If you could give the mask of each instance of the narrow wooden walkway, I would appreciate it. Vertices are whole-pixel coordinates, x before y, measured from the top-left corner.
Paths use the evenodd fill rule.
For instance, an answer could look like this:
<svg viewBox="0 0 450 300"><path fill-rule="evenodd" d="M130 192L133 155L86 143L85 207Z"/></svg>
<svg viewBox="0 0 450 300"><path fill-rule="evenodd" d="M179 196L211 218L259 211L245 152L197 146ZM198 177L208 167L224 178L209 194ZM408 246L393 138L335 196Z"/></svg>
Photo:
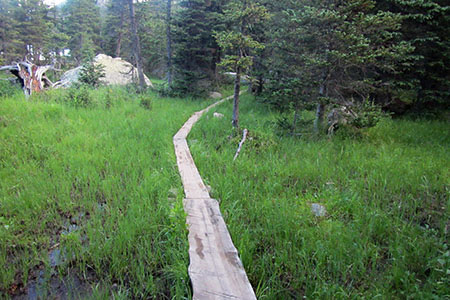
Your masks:
<svg viewBox="0 0 450 300"><path fill-rule="evenodd" d="M190 258L189 273L193 288L193 299L256 299L256 297L231 238L221 214L217 200L211 198L192 158L186 139L194 124L199 120L202 115L215 106L233 97L229 97L219 101L200 111L193 114L173 138L179 171L183 182L185 194L184 207L187 214L187 223L189 227L189 254Z"/></svg>

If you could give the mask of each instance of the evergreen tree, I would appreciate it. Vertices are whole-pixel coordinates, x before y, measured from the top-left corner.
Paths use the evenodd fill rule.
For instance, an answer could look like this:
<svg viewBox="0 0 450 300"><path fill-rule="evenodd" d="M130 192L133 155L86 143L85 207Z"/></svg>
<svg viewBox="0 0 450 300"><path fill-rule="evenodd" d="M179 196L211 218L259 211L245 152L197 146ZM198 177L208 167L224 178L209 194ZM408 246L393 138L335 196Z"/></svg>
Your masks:
<svg viewBox="0 0 450 300"><path fill-rule="evenodd" d="M131 43L129 39L129 15L127 3L123 0L111 0L108 4L106 11L103 33L104 44L103 49L105 53L111 56L128 58L132 55L127 50L127 46Z"/></svg>
<svg viewBox="0 0 450 300"><path fill-rule="evenodd" d="M174 75L173 90L180 94L192 94L204 92L211 87L211 83L215 81L216 77L216 65L220 59L220 51L212 32L223 29L223 24L219 17L225 1L215 0L203 1L205 0L182 0L180 3L180 9L174 21L174 33L173 37L174 55L173 59L174 69Z"/></svg>
<svg viewBox="0 0 450 300"><path fill-rule="evenodd" d="M316 131L320 130L327 105L350 108L364 102L388 86L392 86L392 82L388 81L384 74L395 74L401 64L407 65L410 61L411 45L402 41L398 32L401 25L401 16L390 12L374 11L375 1L367 0L355 0L346 2L324 1L288 1L281 3L273 35L274 56L271 61L273 68L271 73L273 90L289 89L285 101L299 101L294 99L309 99L317 105L316 116ZM295 107L295 104L286 107ZM277 83L282 84L277 88Z"/></svg>
<svg viewBox="0 0 450 300"><path fill-rule="evenodd" d="M166 21L166 0L155 0L147 2L136 3L136 17L138 21L138 31L142 52L144 69L148 71L154 71L155 75L163 77L166 70L166 32L167 28Z"/></svg>
<svg viewBox="0 0 450 300"><path fill-rule="evenodd" d="M410 102L445 102L450 103L450 7L448 1L438 0L423 0L419 1L405 0L386 0L382 1L377 1L377 8L382 10L389 11L403 15L403 23L400 31L404 40L411 43L414 47L413 53L415 57L414 63L407 68L402 69L401 73L395 77L397 88L392 90L391 97L395 100Z"/></svg>
<svg viewBox="0 0 450 300"><path fill-rule="evenodd" d="M70 38L68 46L72 58L79 64L84 60L87 60L97 52L101 43L101 39L100 35L101 25L99 9L96 5L94 0L69 0L64 7L64 12L65 16L64 21L64 31Z"/></svg>
<svg viewBox="0 0 450 300"><path fill-rule="evenodd" d="M20 38L18 21L14 20L14 14L15 10L19 9L17 1L11 0L0 0L0 57L3 62L1 63L9 63L14 60L22 58L25 54L25 50L22 45L22 42Z"/></svg>
<svg viewBox="0 0 450 300"><path fill-rule="evenodd" d="M137 22L136 20L134 7L133 0L128 0L130 16L130 20L131 30L133 38L132 47L133 45L133 54L135 62L136 67L138 72L139 86L142 91L146 86L144 77L142 59L140 42L139 37L137 31Z"/></svg>
<svg viewBox="0 0 450 300"><path fill-rule="evenodd" d="M27 54L27 59L34 61L35 63L39 63L40 59L46 56L45 50L50 38L50 31L51 25L47 16L49 10L42 0L23 0L15 1L1 0L0 12L1 18L0 25L1 23L0 36L1 46L4 58L8 61L24 59Z"/></svg>
<svg viewBox="0 0 450 300"><path fill-rule="evenodd" d="M65 63L66 58L64 55L64 50L68 47L68 43L70 39L68 35L63 32L63 23L62 21L63 17L62 12L60 7L55 6L49 9L48 16L50 20L49 25L49 40L46 46L46 53L48 53L48 59L50 63L58 64L57 68L61 68L61 65Z"/></svg>
<svg viewBox="0 0 450 300"><path fill-rule="evenodd" d="M235 0L230 2L224 12L225 19L230 25L228 30L214 33L220 47L228 53L220 64L221 65L235 72L234 96L233 115L232 125L236 128L239 127L239 100L241 76L242 72L246 72L253 62L251 51L257 49L262 49L265 47L249 35L249 30L257 23L268 18L268 14L265 8L250 0L240 1Z"/></svg>
<svg viewBox="0 0 450 300"><path fill-rule="evenodd" d="M166 27L167 25L166 31L167 53L167 80L169 88L171 88L172 84L172 31L171 27L172 17L172 0L167 0Z"/></svg>

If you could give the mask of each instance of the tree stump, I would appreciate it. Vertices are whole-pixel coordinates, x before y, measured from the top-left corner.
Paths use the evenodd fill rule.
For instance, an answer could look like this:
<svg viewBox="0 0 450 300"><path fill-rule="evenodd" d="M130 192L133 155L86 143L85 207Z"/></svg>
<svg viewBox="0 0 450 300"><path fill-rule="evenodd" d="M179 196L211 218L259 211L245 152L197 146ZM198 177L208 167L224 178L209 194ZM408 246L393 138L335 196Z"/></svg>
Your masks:
<svg viewBox="0 0 450 300"><path fill-rule="evenodd" d="M34 92L39 92L49 87L53 87L53 83L44 75L49 70L54 68L50 65L42 66L38 66L30 62L26 61L21 62L12 64L6 66L0 67L0 71L9 71L18 78L21 83L24 92L26 96L30 95Z"/></svg>

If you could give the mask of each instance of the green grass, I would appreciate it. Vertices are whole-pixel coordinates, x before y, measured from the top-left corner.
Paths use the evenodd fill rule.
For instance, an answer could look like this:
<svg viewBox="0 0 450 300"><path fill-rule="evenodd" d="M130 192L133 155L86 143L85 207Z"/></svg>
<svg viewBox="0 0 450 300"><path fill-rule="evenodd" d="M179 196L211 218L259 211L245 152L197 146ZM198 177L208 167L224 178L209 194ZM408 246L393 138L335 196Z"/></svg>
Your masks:
<svg viewBox="0 0 450 300"><path fill-rule="evenodd" d="M331 139L278 137L275 123L278 115L247 96L242 96L241 126L250 129L250 136L237 160L232 160L241 136L231 137L231 101L212 110L194 128L189 140L194 157L204 179L212 188L212 196L220 201L221 209L250 279L259 299L302 299L393 298L440 299L449 297L450 252L447 247L449 220L449 155L450 135L445 121L384 120L377 126L354 138L339 135ZM8 98L0 97L0 275L0 298L8 298L40 277L51 291L50 278L68 279L72 273L91 287L85 296L93 299L128 298L183 299L191 296L187 267L189 262L182 187L175 162L172 137L191 113L207 106L208 101L172 99L160 99L153 93L138 95L126 88L102 88L96 91L80 89L65 91L57 90L25 100L20 93ZM310 203L321 203L329 213L323 218L312 216ZM62 262L53 268L49 254L61 251ZM226 115L221 119L211 117L216 110Z"/></svg>
<svg viewBox="0 0 450 300"><path fill-rule="evenodd" d="M211 111L194 128L189 141L194 158L205 181L212 186L212 196L220 201L221 210L253 286L259 299L343 299L354 298L405 299L443 299L449 296L450 253L448 248L450 137L447 121L433 121L384 120L375 127L354 138L339 136L329 139L306 139L277 136L275 122L277 114L257 103L249 96L244 96L241 105L241 127L250 129L250 136L237 160L232 162L240 137L231 138L231 101ZM328 211L327 217L314 217L310 208L311 203L321 203ZM225 118L217 119L210 116L216 111L223 113Z"/></svg>
<svg viewBox="0 0 450 300"><path fill-rule="evenodd" d="M191 113L207 105L207 101L192 101L176 99L159 99L152 93L138 96L124 88L103 88L97 91L88 91L88 101L74 105L67 99L69 92L57 90L25 100L23 95L0 99L0 264L0 299L19 293L21 288L34 280L42 269L46 278L56 275L63 278L74 271L82 281L91 283L93 291L88 293L93 298L138 298L179 299L189 297L190 289L187 272L188 258L187 232L182 204L183 192L176 165L171 138ZM63 263L56 268L51 268L49 256L53 248L60 249ZM146 98L151 100L151 111L139 104Z"/></svg>

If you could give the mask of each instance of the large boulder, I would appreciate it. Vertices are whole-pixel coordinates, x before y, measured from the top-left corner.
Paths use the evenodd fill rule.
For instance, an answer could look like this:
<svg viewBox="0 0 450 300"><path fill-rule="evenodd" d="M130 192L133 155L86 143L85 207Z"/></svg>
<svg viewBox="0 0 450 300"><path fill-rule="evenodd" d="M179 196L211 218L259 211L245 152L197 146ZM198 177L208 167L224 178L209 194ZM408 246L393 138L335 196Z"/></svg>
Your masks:
<svg viewBox="0 0 450 300"><path fill-rule="evenodd" d="M114 58L110 56L103 54L98 54L94 59L94 64L100 64L104 66L105 77L101 78L102 82L107 85L124 85L138 81L138 77L137 70L132 64L120 58ZM66 71L61 78L61 85L65 87L69 87L74 83L78 81L82 66ZM144 75L145 77L145 81L147 86L153 86L151 82L148 77Z"/></svg>

